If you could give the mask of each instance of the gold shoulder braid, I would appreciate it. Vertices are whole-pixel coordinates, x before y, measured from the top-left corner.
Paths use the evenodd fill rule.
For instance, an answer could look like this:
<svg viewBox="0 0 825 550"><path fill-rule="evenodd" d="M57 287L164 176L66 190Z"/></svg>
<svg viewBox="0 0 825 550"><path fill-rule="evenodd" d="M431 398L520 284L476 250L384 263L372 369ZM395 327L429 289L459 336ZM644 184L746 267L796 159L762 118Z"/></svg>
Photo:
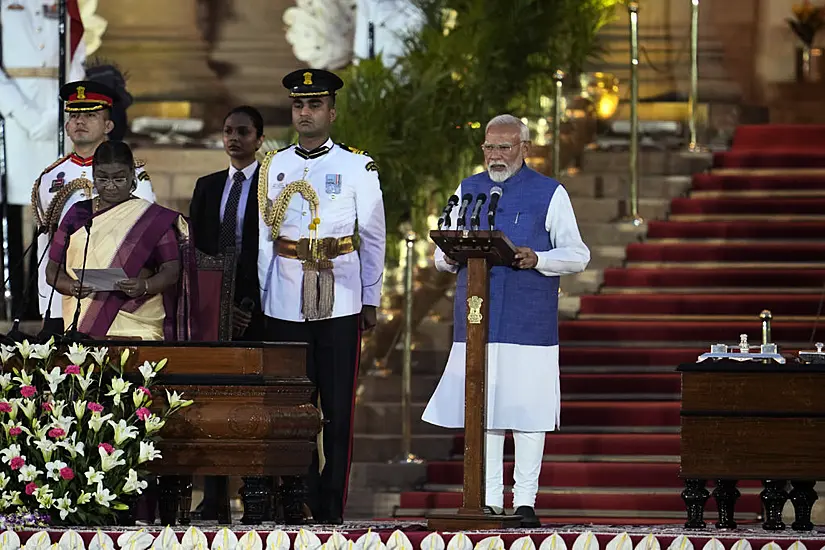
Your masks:
<svg viewBox="0 0 825 550"><path fill-rule="evenodd" d="M39 192L42 176L42 174L35 182L32 189L31 198L31 204L34 220L39 231L46 226L44 221L45 214L42 210L39 198Z"/></svg>
<svg viewBox="0 0 825 550"><path fill-rule="evenodd" d="M306 179L302 179L289 183L272 202L268 197L268 182L269 168L275 152L269 152L261 164L258 185L258 202L260 214L270 230L273 244L277 242L280 235L280 229L289 204L294 194L298 193L309 203L312 220L308 227L310 232L309 241L310 255L308 260L302 260L303 271L302 292L302 313L307 320L315 320L331 317L334 301L334 278L332 261L325 257L318 244L317 230L321 220L318 216L319 200L317 193ZM305 168L303 178L307 175L308 168Z"/></svg>
<svg viewBox="0 0 825 550"><path fill-rule="evenodd" d="M88 198L92 196L93 184L91 180L82 177L74 180L62 188L55 194L50 203L42 222L48 228L49 236L53 233L59 223L62 212L66 202L74 192L80 190L84 192Z"/></svg>

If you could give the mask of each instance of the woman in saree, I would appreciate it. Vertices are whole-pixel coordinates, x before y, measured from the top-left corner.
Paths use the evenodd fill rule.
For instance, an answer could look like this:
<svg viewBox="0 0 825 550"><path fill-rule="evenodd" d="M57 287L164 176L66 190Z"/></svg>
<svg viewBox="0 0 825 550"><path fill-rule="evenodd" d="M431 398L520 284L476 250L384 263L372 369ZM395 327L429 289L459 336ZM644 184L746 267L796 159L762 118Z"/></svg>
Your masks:
<svg viewBox="0 0 825 550"><path fill-rule="evenodd" d="M108 141L101 144L94 153L92 169L97 197L75 204L66 214L54 236L47 266L47 278L63 297L65 326L94 339L125 337L146 340L188 340L193 338L190 311L192 297L196 295L192 286L195 274L193 258L189 244L187 223L181 214L131 195L137 184L132 151L124 142ZM85 270L121 268L128 278L116 282L112 291L96 291L79 280L84 266L85 255ZM76 327L74 322L78 299L80 303L80 313Z"/></svg>

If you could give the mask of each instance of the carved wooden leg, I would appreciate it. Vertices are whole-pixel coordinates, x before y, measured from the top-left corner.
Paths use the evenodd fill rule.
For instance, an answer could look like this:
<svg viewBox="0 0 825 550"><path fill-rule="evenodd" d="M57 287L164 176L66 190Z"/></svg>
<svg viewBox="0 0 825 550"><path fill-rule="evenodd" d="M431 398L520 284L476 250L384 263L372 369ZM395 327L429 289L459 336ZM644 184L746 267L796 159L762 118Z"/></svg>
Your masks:
<svg viewBox="0 0 825 550"><path fill-rule="evenodd" d="M165 526L172 526L176 525L177 516L180 492L179 476L161 476L159 479L159 512L161 524Z"/></svg>
<svg viewBox="0 0 825 550"><path fill-rule="evenodd" d="M214 482L215 486L215 500L216 518L219 525L227 525L231 524L231 510L229 492L229 477L225 476L221 476L216 478Z"/></svg>
<svg viewBox="0 0 825 550"><path fill-rule="evenodd" d="M703 517L705 504L710 495L706 488L706 480L692 479L685 479L685 489L682 491L681 496L686 505L687 517L685 524L685 528L692 529L702 529L706 527Z"/></svg>
<svg viewBox="0 0 825 550"><path fill-rule="evenodd" d="M243 503L244 514L240 521L245 524L258 525L262 523L266 513L267 504L269 500L269 489L268 478L255 476L242 477L244 484L240 491Z"/></svg>
<svg viewBox="0 0 825 550"><path fill-rule="evenodd" d="M763 480L763 490L760 494L765 513L765 520L762 527L766 530L784 530L786 526L782 520L782 512L784 505L788 498L788 494L785 490L786 480Z"/></svg>
<svg viewBox="0 0 825 550"><path fill-rule="evenodd" d="M305 524L303 508L305 493L304 479L300 476L283 476L279 492L283 510L283 519L285 524L292 525Z"/></svg>
<svg viewBox="0 0 825 550"><path fill-rule="evenodd" d="M736 529L737 525L734 519L735 503L741 495L736 486L737 480L718 480L714 489L712 495L716 502L718 514L718 521L715 526L719 529Z"/></svg>
<svg viewBox="0 0 825 550"><path fill-rule="evenodd" d="M186 476L179 476L180 497L179 502L179 523L182 525L189 525L191 521L192 493L193 487L193 480L191 475Z"/></svg>
<svg viewBox="0 0 825 550"><path fill-rule="evenodd" d="M795 519L792 525L792 529L799 531L810 531L814 527L811 521L811 513L813 505L818 498L817 492L814 490L815 481L808 481L796 480L791 482L793 488L789 496L795 511Z"/></svg>

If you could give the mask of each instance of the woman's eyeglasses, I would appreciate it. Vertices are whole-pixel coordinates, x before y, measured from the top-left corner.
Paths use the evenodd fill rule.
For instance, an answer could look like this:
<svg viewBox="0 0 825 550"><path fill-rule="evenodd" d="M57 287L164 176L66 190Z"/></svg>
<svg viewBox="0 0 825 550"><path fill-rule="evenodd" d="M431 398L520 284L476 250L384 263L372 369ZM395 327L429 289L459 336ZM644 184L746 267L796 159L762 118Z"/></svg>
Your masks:
<svg viewBox="0 0 825 550"><path fill-rule="evenodd" d="M107 178L99 177L94 180L97 185L104 186L113 185L119 187L124 186L128 184L130 180L126 177L116 178Z"/></svg>

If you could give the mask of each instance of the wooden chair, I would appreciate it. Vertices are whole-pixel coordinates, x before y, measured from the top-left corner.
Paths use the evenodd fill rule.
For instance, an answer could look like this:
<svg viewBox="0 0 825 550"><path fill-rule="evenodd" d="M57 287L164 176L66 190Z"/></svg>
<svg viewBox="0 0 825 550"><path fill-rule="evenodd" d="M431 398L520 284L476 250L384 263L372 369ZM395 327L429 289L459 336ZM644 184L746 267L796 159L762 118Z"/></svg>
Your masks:
<svg viewBox="0 0 825 550"><path fill-rule="evenodd" d="M232 339L232 316L234 299L236 270L234 249L228 249L226 253L213 256L207 255L196 249L196 259L198 271L198 316L203 341L228 341Z"/></svg>

